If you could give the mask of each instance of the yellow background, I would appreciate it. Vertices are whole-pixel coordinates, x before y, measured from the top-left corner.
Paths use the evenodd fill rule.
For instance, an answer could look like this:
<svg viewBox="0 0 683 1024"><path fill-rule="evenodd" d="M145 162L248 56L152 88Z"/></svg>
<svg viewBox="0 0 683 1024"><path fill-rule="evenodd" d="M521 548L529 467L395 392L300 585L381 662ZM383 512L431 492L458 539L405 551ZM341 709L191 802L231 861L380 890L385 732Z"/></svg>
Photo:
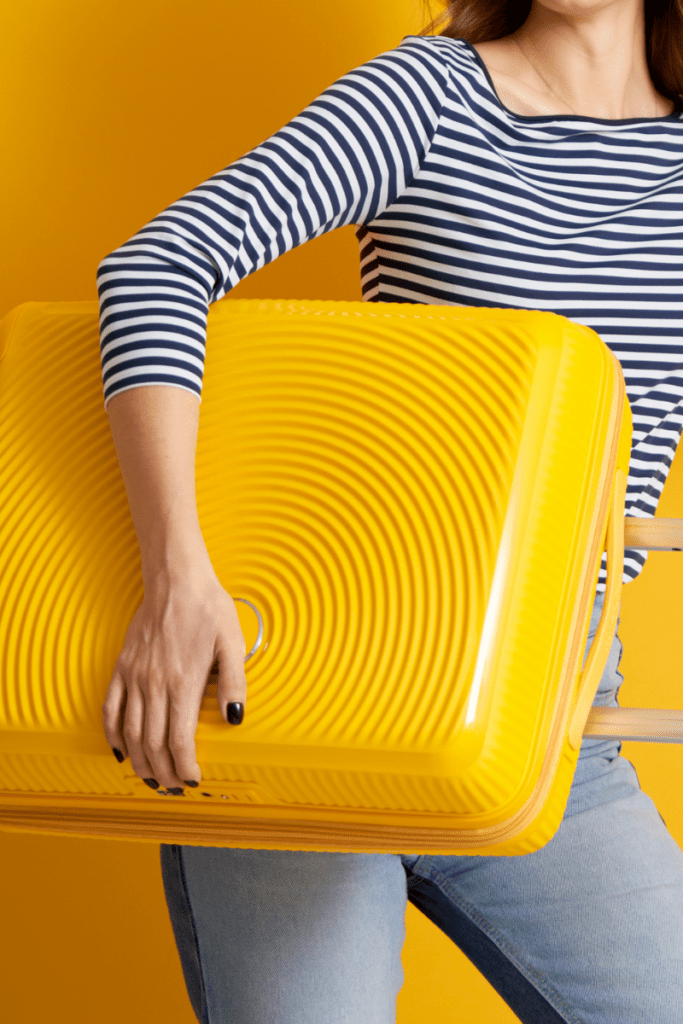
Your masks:
<svg viewBox="0 0 683 1024"><path fill-rule="evenodd" d="M227 0L185 4L170 0L0 0L0 205L0 317L24 300L96 300L95 272L100 260L176 199L274 133L339 76L419 31L424 23L418 0L343 0L342 4L300 0L259 6ZM194 1023L165 906L157 845L0 832L3 926L0 935L2 1018L13 1024L105 1024ZM624 589L620 635L624 643L622 706L682 707L683 609L683 553L652 553L641 577ZM409 903L403 961L406 979L398 1000L398 1024L458 1022L500 1024L517 1020L493 989L444 935ZM351 226L300 247L247 279L230 293L234 297L361 299L357 244ZM683 839L683 798L680 784L683 750L676 745L624 744L622 754L635 764L644 790L652 796L679 845ZM677 455L657 514L683 517L683 460Z"/></svg>

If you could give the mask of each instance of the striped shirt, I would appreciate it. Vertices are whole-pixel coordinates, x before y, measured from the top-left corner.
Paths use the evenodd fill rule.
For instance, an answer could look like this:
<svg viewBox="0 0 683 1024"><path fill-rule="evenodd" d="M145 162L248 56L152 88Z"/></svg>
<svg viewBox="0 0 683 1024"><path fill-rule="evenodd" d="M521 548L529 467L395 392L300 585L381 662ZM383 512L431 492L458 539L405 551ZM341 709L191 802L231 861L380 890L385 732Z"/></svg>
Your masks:
<svg viewBox="0 0 683 1024"><path fill-rule="evenodd" d="M683 112L662 117L610 120L574 115L530 116L515 114L502 105L478 52L462 38L408 35L396 46L340 77L298 115L262 143L173 203L99 263L97 274L104 401L131 387L154 384L178 386L201 398L208 308L247 276L289 250L338 227L354 223L359 244L362 293L364 301L549 310L595 330L621 362L634 423L625 515L653 517L683 428ZM625 552L624 583L638 577L648 552L630 549ZM605 590L605 559L603 555L597 590Z"/></svg>

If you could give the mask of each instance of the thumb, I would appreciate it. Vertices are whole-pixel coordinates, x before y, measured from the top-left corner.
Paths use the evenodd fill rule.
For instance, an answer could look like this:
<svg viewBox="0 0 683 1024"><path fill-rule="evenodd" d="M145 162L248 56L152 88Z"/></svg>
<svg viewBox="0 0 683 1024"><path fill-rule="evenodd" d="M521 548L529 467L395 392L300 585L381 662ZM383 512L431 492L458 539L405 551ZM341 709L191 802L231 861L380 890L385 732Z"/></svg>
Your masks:
<svg viewBox="0 0 683 1024"><path fill-rule="evenodd" d="M230 644L224 639L219 638L216 643L215 653L218 664L218 674L217 697L222 716L229 724L238 725L242 722L246 703L247 684L244 661L246 647L240 634L241 644L235 643Z"/></svg>

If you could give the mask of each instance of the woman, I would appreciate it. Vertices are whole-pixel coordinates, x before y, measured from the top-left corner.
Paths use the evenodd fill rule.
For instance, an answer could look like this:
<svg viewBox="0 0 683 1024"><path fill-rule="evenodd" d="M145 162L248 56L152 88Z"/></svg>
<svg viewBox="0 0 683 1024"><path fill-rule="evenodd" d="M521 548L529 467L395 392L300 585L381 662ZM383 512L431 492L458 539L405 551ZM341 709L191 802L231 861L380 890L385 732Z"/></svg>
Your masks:
<svg viewBox="0 0 683 1024"><path fill-rule="evenodd" d="M176 202L102 262L98 268L104 396L142 554L145 597L132 622L103 704L104 731L119 760L126 756L147 784L179 794L202 777L193 746L200 704L211 663L219 666L218 700L227 723L240 724L246 703L245 646L233 602L216 579L199 528L194 493L194 460L208 306L256 269L299 244L341 225L357 224L364 300L543 309L566 315L597 330L621 361L635 421L626 514L653 516L682 430L683 368L681 357L683 221L683 4L678 0L460 0L424 31L345 75L271 138ZM617 742L584 739L563 823L548 846L522 857L339 854L161 845L161 865L169 910L191 1002L201 1024L389 1024L395 1020L407 897L460 946L524 1023L683 1024L683 856ZM621 644L616 634L594 704L617 706ZM624 583L640 574L646 553L626 552ZM603 563L589 633L590 645L605 597Z"/></svg>

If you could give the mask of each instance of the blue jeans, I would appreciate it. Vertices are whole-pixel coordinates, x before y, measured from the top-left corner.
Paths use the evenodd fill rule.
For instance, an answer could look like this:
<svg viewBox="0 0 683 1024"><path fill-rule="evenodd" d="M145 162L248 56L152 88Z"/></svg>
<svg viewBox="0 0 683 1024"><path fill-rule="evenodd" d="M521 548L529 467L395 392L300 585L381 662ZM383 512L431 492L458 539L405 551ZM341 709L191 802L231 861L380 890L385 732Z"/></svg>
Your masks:
<svg viewBox="0 0 683 1024"><path fill-rule="evenodd" d="M401 959L408 899L458 945L524 1024L683 1024L683 855L649 796L641 790L634 766L620 755L620 742L584 738L562 825L551 841L539 851L516 857L330 853L161 845L160 858L165 895L190 1001L201 1024L395 1024L397 996L405 979ZM623 676L617 671L623 648L616 632L594 704L615 707ZM586 652L597 627L604 595L596 595Z"/></svg>

